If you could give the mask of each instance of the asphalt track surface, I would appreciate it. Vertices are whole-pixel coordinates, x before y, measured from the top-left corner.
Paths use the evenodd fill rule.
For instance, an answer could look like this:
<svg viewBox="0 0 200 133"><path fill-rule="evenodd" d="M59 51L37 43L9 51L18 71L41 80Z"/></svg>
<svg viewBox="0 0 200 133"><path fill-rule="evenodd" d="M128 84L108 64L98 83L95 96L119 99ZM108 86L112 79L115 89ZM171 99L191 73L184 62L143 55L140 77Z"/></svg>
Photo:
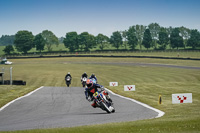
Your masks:
<svg viewBox="0 0 200 133"><path fill-rule="evenodd" d="M162 116L162 111L160 115L159 110L143 105L136 101L132 101L131 99L127 98L114 94L109 93L114 102L114 106L117 112L109 114L99 108L95 108L91 107L90 103L85 99L84 92L84 88L78 87L41 87L35 91L8 104L0 109L0 131L24 130L33 129L54 128L67 127L71 127L87 125L109 123L116 122L133 121L145 119L150 119Z"/></svg>

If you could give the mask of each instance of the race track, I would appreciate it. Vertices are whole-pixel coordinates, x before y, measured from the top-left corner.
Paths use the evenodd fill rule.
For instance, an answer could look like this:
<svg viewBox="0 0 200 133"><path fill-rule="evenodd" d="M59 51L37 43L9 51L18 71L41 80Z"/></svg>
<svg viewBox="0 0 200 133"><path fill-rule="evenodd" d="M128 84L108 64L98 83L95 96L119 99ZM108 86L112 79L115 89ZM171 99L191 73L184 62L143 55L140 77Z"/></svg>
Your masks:
<svg viewBox="0 0 200 133"><path fill-rule="evenodd" d="M33 129L49 128L66 127L72 127L86 125L108 123L114 122L133 121L154 118L158 116L160 112L151 108L143 107L145 106L132 101L110 93L112 99L113 99L116 112L111 114L108 114L104 111L98 108L92 108L89 102L85 99L84 92L84 88L76 87L42 87L35 92L17 100L5 106L0 109L0 131L22 130Z"/></svg>

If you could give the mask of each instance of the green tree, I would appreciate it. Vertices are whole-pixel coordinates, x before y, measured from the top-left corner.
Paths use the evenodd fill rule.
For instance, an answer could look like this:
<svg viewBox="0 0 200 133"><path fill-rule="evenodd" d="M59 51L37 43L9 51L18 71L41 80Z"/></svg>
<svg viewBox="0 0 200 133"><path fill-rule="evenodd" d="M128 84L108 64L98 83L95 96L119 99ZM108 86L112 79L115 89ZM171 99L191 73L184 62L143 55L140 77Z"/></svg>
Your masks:
<svg viewBox="0 0 200 133"><path fill-rule="evenodd" d="M96 40L97 44L101 45L99 46L102 51L107 45L105 45L109 43L108 42L109 38L105 35L101 34L99 34L96 36Z"/></svg>
<svg viewBox="0 0 200 133"><path fill-rule="evenodd" d="M14 51L14 49L12 45L7 45L4 49L3 51L7 54L9 55L10 53Z"/></svg>
<svg viewBox="0 0 200 133"><path fill-rule="evenodd" d="M33 32L25 31L19 31L15 34L15 38L14 43L16 47L16 48L19 52L28 53L26 52L30 50L34 47L33 42L34 37L32 33Z"/></svg>
<svg viewBox="0 0 200 133"><path fill-rule="evenodd" d="M157 23L152 23L148 25L148 27L150 31L152 38L152 42L154 49L157 49L157 45L158 35L160 31L160 25Z"/></svg>
<svg viewBox="0 0 200 133"><path fill-rule="evenodd" d="M128 36L127 35L127 31L125 30L126 31L122 31L121 34L124 41L123 40L123 45L125 48L126 50L127 48L127 42Z"/></svg>
<svg viewBox="0 0 200 133"><path fill-rule="evenodd" d="M137 25L135 26L136 32L136 36L138 40L138 43L140 47L140 51L142 48L142 41L145 29L146 29L146 26L142 25Z"/></svg>
<svg viewBox="0 0 200 133"><path fill-rule="evenodd" d="M144 33L143 42L142 40L142 44L146 49L147 47L147 51L151 46L152 40L151 34L149 29L146 29Z"/></svg>
<svg viewBox="0 0 200 133"><path fill-rule="evenodd" d="M0 45L2 46L13 45L14 43L15 36L13 35L2 35L2 37L0 39Z"/></svg>
<svg viewBox="0 0 200 133"><path fill-rule="evenodd" d="M118 31L115 32L114 31L110 38L110 43L113 44L114 47L117 48L117 51L122 44L124 42L122 40L122 36L120 32Z"/></svg>
<svg viewBox="0 0 200 133"><path fill-rule="evenodd" d="M70 52L73 52L79 48L78 37L78 36L77 32L68 32L65 37L63 41L64 44L66 48L69 48Z"/></svg>
<svg viewBox="0 0 200 133"><path fill-rule="evenodd" d="M190 46L194 49L199 46L200 46L200 32L199 32L196 30L191 30L191 35L187 42L187 46Z"/></svg>
<svg viewBox="0 0 200 133"><path fill-rule="evenodd" d="M171 26L167 28L166 27L166 31L168 35L169 37L171 33L172 33L173 29Z"/></svg>
<svg viewBox="0 0 200 133"><path fill-rule="evenodd" d="M41 32L40 34L36 35L33 42L34 42L35 47L36 45L36 50L40 51L40 54L42 50L43 51L44 50L45 42L44 38L42 37Z"/></svg>
<svg viewBox="0 0 200 133"><path fill-rule="evenodd" d="M165 28L161 28L160 32L159 33L159 39L158 44L160 44L161 45L159 49L165 50L167 45L168 45L169 39L168 35Z"/></svg>
<svg viewBox="0 0 200 133"><path fill-rule="evenodd" d="M130 27L129 28L127 34L127 38L129 46L133 51L137 45L138 40L136 36L136 31L134 26Z"/></svg>
<svg viewBox="0 0 200 133"><path fill-rule="evenodd" d="M80 34L79 37L79 44L81 45L81 49L84 49L84 51L88 51L96 45L95 37L87 32L84 32Z"/></svg>
<svg viewBox="0 0 200 133"><path fill-rule="evenodd" d="M184 48L185 48L187 44L187 40L190 38L190 34L191 30L187 28L182 26L182 27L179 28L180 34L180 35L183 39Z"/></svg>
<svg viewBox="0 0 200 133"><path fill-rule="evenodd" d="M45 40L48 51L52 51L52 46L53 44L58 45L59 43L58 39L54 34L53 32L46 30L45 29L42 33L42 36L44 39Z"/></svg>
<svg viewBox="0 0 200 133"><path fill-rule="evenodd" d="M174 28L176 29L173 29L171 34L170 37L171 47L173 48L177 48L178 49L180 47L184 47L183 42L183 38L179 35L180 33L179 28Z"/></svg>
<svg viewBox="0 0 200 133"><path fill-rule="evenodd" d="M166 32L168 36L169 38L171 34L173 30L174 29L170 26L171 27L166 28ZM171 42L169 41L170 46L169 44L170 48L173 48L171 46Z"/></svg>

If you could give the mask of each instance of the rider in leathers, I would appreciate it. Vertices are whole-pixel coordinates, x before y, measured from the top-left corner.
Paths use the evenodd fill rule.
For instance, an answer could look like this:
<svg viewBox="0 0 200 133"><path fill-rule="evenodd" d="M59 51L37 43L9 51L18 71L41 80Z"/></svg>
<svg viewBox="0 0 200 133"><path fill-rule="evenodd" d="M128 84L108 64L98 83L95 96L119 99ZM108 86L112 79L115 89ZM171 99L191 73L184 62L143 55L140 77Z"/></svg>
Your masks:
<svg viewBox="0 0 200 133"><path fill-rule="evenodd" d="M66 85L67 83L67 79L68 75L70 78L70 82L71 84L72 77L70 73L71 72L68 72L65 77Z"/></svg>
<svg viewBox="0 0 200 133"><path fill-rule="evenodd" d="M98 84L94 84L91 79L88 79L86 83L87 87L86 89L85 87L85 94L86 98L88 101L92 101L92 102L91 106L95 108L98 107L94 100L93 95L94 93L98 91L99 92L105 91L105 92L103 92L107 94L107 99L111 101L112 103L112 101L109 96L107 90L106 92L105 90L103 86Z"/></svg>
<svg viewBox="0 0 200 133"><path fill-rule="evenodd" d="M81 83L82 81L82 80L85 76L87 79L88 76L86 72L84 72L81 77Z"/></svg>
<svg viewBox="0 0 200 133"><path fill-rule="evenodd" d="M89 79L93 79L93 77L96 81L97 84L97 79L94 73L89 77Z"/></svg>

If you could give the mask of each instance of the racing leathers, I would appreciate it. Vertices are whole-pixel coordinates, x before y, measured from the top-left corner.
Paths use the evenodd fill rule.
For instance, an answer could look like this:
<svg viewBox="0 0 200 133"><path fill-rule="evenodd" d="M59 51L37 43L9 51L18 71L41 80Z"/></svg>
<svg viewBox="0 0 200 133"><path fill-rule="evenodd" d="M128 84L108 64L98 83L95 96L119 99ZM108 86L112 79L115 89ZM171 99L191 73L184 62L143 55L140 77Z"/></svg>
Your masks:
<svg viewBox="0 0 200 133"><path fill-rule="evenodd" d="M82 80L85 76L87 79L88 75L85 73L83 73L81 77L81 83L82 81Z"/></svg>
<svg viewBox="0 0 200 133"><path fill-rule="evenodd" d="M70 77L70 81L69 81L71 84L72 76L68 73L65 77L66 85L67 83L67 78Z"/></svg>
<svg viewBox="0 0 200 133"><path fill-rule="evenodd" d="M83 73L82 75L82 79L84 77L88 78L86 77L89 76L85 73Z"/></svg>
<svg viewBox="0 0 200 133"><path fill-rule="evenodd" d="M97 84L93 84L93 86L89 88L87 88L89 87L85 88L85 95L87 100L92 102L91 107L92 105L95 109L97 106L94 100L93 95L94 93L98 91L99 92L103 91L104 89L105 88L101 85Z"/></svg>
<svg viewBox="0 0 200 133"><path fill-rule="evenodd" d="M97 84L97 80L96 76L92 75L88 78L91 79L95 79L96 81Z"/></svg>

